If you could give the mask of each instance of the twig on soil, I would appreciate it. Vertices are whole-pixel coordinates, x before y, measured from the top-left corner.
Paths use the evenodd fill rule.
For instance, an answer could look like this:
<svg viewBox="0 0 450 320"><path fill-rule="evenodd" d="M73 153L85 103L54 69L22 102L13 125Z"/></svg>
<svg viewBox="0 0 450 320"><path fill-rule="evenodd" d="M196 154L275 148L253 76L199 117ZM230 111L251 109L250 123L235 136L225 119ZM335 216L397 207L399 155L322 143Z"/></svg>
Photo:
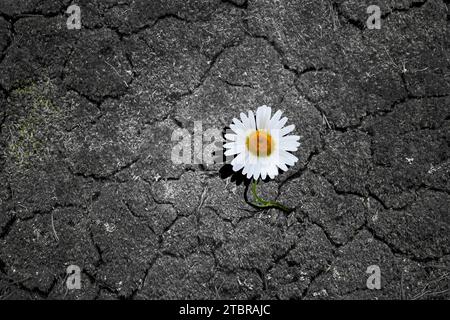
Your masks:
<svg viewBox="0 0 450 320"><path fill-rule="evenodd" d="M197 209L198 212L202 207L207 197L207 189L209 188L205 187L201 196L199 205Z"/></svg>
<svg viewBox="0 0 450 320"><path fill-rule="evenodd" d="M450 291L450 289L447 289L439 291L427 290L430 286L430 285L434 283L438 283L442 280L448 280L450 273L446 273L440 277L436 279L431 281L425 285L420 293L419 293L410 299L413 300L417 300L427 296L437 296L443 294L444 294Z"/></svg>
<svg viewBox="0 0 450 320"><path fill-rule="evenodd" d="M54 235L57 242L59 242L59 238L57 234L55 229L53 215L53 211L51 214L51 224Z"/></svg>
<svg viewBox="0 0 450 320"><path fill-rule="evenodd" d="M122 76L117 70L114 66L107 61L105 61L106 64L112 68L115 72L121 79L124 78ZM127 88L128 87L129 87L128 83L124 80L121 81L123 81Z"/></svg>

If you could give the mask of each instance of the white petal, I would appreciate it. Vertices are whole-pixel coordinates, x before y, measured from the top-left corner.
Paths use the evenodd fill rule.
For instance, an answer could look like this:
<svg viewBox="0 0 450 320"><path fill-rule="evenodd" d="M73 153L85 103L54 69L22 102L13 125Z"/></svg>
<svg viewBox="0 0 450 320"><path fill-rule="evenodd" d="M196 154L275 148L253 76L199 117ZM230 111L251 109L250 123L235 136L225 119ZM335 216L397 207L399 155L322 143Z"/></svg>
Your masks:
<svg viewBox="0 0 450 320"><path fill-rule="evenodd" d="M243 123L238 119L234 118L233 120L234 124L236 129L241 131L239 133L245 132L247 129ZM231 124L230 127L231 129Z"/></svg>
<svg viewBox="0 0 450 320"><path fill-rule="evenodd" d="M282 150L280 150L280 159L285 163L290 166L293 166L298 160L299 159L290 153L286 151Z"/></svg>
<svg viewBox="0 0 450 320"><path fill-rule="evenodd" d="M224 148L229 149L231 148L232 149L237 147L237 144L234 142L227 142L229 143L225 143L223 146Z"/></svg>
<svg viewBox="0 0 450 320"><path fill-rule="evenodd" d="M236 163L235 166L234 164L232 168L234 172L237 172L241 170L244 166L244 162L240 163Z"/></svg>
<svg viewBox="0 0 450 320"><path fill-rule="evenodd" d="M248 154L243 152L244 153L241 153L232 161L233 169L236 172L247 166L248 162ZM242 156L242 158L239 157ZM248 169L249 168L245 169L248 170ZM234 161L235 160L237 161Z"/></svg>
<svg viewBox="0 0 450 320"><path fill-rule="evenodd" d="M236 134L232 134L228 133L230 134L225 134L225 139L231 141L236 141L237 136Z"/></svg>
<svg viewBox="0 0 450 320"><path fill-rule="evenodd" d="M226 150L224 153L225 156L231 156L236 154L236 153L232 151L234 150Z"/></svg>
<svg viewBox="0 0 450 320"><path fill-rule="evenodd" d="M283 149L285 151L294 152L298 150L298 146L295 146L289 145L287 146L283 146L282 150Z"/></svg>
<svg viewBox="0 0 450 320"><path fill-rule="evenodd" d="M234 166L238 164L241 164L241 162L244 166L245 162L244 163L245 159L245 153L241 153L239 154L231 161L231 165Z"/></svg>
<svg viewBox="0 0 450 320"><path fill-rule="evenodd" d="M257 109L256 114L256 119L257 129L267 130L269 129L269 125L271 114L271 108L266 106L262 106Z"/></svg>
<svg viewBox="0 0 450 320"><path fill-rule="evenodd" d="M264 105L263 107L259 107L256 111L256 121L257 129L261 129L260 128L262 124L265 109Z"/></svg>
<svg viewBox="0 0 450 320"><path fill-rule="evenodd" d="M278 170L276 166L273 163L268 169L268 174L271 179L274 179L277 174L278 174Z"/></svg>
<svg viewBox="0 0 450 320"><path fill-rule="evenodd" d="M278 164L277 162L278 169L279 167L282 171L286 172L288 170L288 166L287 168L286 164L279 162Z"/></svg>
<svg viewBox="0 0 450 320"><path fill-rule="evenodd" d="M280 110L278 110L271 119L270 122L270 128L273 128L279 121L281 117L282 113L282 111Z"/></svg>
<svg viewBox="0 0 450 320"><path fill-rule="evenodd" d="M242 123L245 129L248 129L250 127L249 123L249 119L247 117L244 113L240 113L240 117L242 121Z"/></svg>
<svg viewBox="0 0 450 320"><path fill-rule="evenodd" d="M255 116L253 112L253 111L250 110L248 113L248 116L250 125L250 129L256 130L256 125Z"/></svg>
<svg viewBox="0 0 450 320"><path fill-rule="evenodd" d="M254 166L253 164L253 177L256 181L258 179L261 174L261 166L259 164L255 164Z"/></svg>
<svg viewBox="0 0 450 320"><path fill-rule="evenodd" d="M226 156L230 156L241 153L244 150L240 150L237 148L231 148L233 149L229 149L224 152L225 157Z"/></svg>
<svg viewBox="0 0 450 320"><path fill-rule="evenodd" d="M235 133L238 135L240 134L244 134L244 130L243 128L238 126L234 124L230 124L230 129Z"/></svg>
<svg viewBox="0 0 450 320"><path fill-rule="evenodd" d="M267 172L264 167L263 169L262 167L261 172L261 178L262 180L266 179L267 173Z"/></svg>
<svg viewBox="0 0 450 320"><path fill-rule="evenodd" d="M274 129L279 129L283 128L286 123L287 123L288 119L287 117L283 117L273 128Z"/></svg>
<svg viewBox="0 0 450 320"><path fill-rule="evenodd" d="M241 168L238 170L242 169L243 166L244 170L248 165L248 154L249 153L245 152L240 153L244 156L244 158L241 164L242 164L242 167L236 163L236 166ZM245 175L243 172L242 173ZM247 169L248 171L248 168Z"/></svg>
<svg viewBox="0 0 450 320"><path fill-rule="evenodd" d="M283 128L281 128L280 132L280 136L284 136L288 134L294 130L295 129L295 125L292 124L292 125L287 126Z"/></svg>
<svg viewBox="0 0 450 320"><path fill-rule="evenodd" d="M280 148L281 150L290 151L297 151L299 146L300 146L300 143L296 141L284 140L283 139L280 143Z"/></svg>
<svg viewBox="0 0 450 320"><path fill-rule="evenodd" d="M300 136L296 135L287 135L289 136L285 136L280 139L283 141L290 141L297 142L300 138Z"/></svg>
<svg viewBox="0 0 450 320"><path fill-rule="evenodd" d="M246 175L249 180L252 176L254 172L254 166L252 165L248 165L247 167L246 165L247 171Z"/></svg>
<svg viewBox="0 0 450 320"><path fill-rule="evenodd" d="M240 131L241 133L241 129L237 128L236 125L232 124L230 124L230 128L234 133L239 134Z"/></svg>
<svg viewBox="0 0 450 320"><path fill-rule="evenodd" d="M246 175L250 167L247 163L246 163L242 172L243 175Z"/></svg>
<svg viewBox="0 0 450 320"><path fill-rule="evenodd" d="M271 113L271 109L272 108L268 107L266 109L266 122L265 127L264 129L268 130L270 129L269 124L270 126Z"/></svg>

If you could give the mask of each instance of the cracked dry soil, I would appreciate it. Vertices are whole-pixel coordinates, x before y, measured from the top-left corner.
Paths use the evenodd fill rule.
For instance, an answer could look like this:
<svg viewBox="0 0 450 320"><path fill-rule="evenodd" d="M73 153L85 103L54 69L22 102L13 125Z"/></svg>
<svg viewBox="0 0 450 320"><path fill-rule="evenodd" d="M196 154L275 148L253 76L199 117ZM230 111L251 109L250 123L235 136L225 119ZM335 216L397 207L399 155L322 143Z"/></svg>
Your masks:
<svg viewBox="0 0 450 320"><path fill-rule="evenodd" d="M81 9L81 30L66 29L68 0L1 0L0 13L0 299L413 299L449 299L450 107L450 69L449 0L379 0L272 1L268 0L76 1ZM202 120L204 129L225 127L237 113L265 104L284 111L302 138L296 166L263 186L262 193L296 208L290 215L274 209L257 211L243 200L244 186L220 178L220 165L175 165L170 161L171 133L180 127L192 130L193 121ZM72 264L81 266L82 289L66 290L66 267ZM367 6L377 4L382 12L381 30L366 29ZM367 266L380 266L382 290L367 290Z"/></svg>

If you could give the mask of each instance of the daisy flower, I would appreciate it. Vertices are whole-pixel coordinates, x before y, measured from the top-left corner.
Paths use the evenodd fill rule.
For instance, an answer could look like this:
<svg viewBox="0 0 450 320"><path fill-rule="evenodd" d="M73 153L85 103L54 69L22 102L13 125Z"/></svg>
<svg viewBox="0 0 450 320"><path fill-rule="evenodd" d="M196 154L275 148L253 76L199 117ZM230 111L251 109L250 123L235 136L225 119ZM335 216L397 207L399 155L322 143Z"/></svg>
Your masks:
<svg viewBox="0 0 450 320"><path fill-rule="evenodd" d="M237 155L231 162L234 171L237 172L243 169L242 174L247 176L248 179L258 180L259 177L264 180L268 176L271 180L278 174L278 170L287 171L289 166L293 166L299 159L289 152L297 151L299 145L298 141L300 137L296 135L287 135L295 129L294 125L285 126L288 119L285 117L281 118L282 113L279 109L271 118L271 108L266 106L261 106L256 111L256 119L253 111L248 111L248 115L241 113L240 119L234 118L230 128L233 132L225 135L227 142L224 146L226 156Z"/></svg>
<svg viewBox="0 0 450 320"><path fill-rule="evenodd" d="M295 129L294 125L285 126L288 120L286 117L281 118L282 112L279 110L271 117L271 108L266 106L260 106L256 112L256 118L252 111L248 111L248 116L244 113L239 114L241 119L234 118L230 128L233 132L225 135L227 141L224 145L225 150L225 156L235 156L231 163L234 172L239 172L242 168L242 174L253 180L252 187L252 194L256 202L251 205L261 208L276 207L290 213L290 209L276 202L271 201L267 201L259 197L256 192L257 182L260 177L263 181L267 176L272 179L278 174L278 170L287 171L289 166L293 166L299 159L289 152L297 151L300 137L296 135L287 135Z"/></svg>

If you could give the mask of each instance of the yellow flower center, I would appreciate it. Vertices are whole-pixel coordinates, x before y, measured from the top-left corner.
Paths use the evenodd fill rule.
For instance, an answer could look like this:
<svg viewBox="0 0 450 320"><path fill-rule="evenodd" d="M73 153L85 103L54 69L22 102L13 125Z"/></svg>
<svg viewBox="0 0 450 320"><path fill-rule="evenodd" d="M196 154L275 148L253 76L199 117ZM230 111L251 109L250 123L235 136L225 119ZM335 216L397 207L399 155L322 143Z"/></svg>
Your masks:
<svg viewBox="0 0 450 320"><path fill-rule="evenodd" d="M248 150L252 153L257 156L268 156L271 154L273 147L273 141L271 136L268 132L260 130L256 130L246 137L246 146Z"/></svg>

